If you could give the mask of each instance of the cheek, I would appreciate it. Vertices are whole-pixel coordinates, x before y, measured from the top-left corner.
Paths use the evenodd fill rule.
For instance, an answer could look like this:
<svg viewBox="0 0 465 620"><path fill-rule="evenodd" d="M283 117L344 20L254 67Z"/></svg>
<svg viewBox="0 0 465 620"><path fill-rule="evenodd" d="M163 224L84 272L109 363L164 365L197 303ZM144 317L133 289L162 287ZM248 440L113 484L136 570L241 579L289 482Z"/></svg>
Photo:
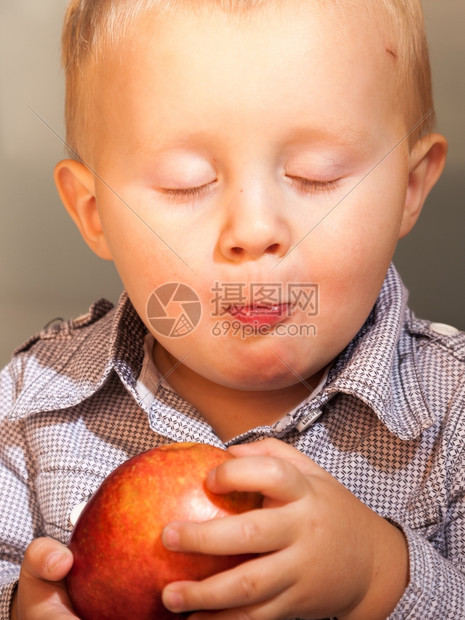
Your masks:
<svg viewBox="0 0 465 620"><path fill-rule="evenodd" d="M144 221L131 213L122 217L109 221L108 225L104 228L107 241L111 251L114 263L122 282L141 318L145 318L145 308L148 300L153 291L160 286L169 282L186 282L186 272L190 271L171 243L146 225Z"/></svg>
<svg viewBox="0 0 465 620"><path fill-rule="evenodd" d="M340 258L342 268L344 271L343 260L347 264L346 269L351 268L357 273L363 274L367 269L386 268L391 260L399 237L406 192L406 184L396 183L395 179L400 178L398 167L385 165L375 170L366 178L342 201L328 218L328 226L335 239L332 245Z"/></svg>
<svg viewBox="0 0 465 620"><path fill-rule="evenodd" d="M335 329L346 331L348 339L362 324L375 302L396 248L402 216L402 209L404 193L403 188L392 188L384 177L382 183L379 175L373 175L373 179L356 189L343 201L336 208L305 241L308 265L314 265L314 277L320 285L321 300L320 305L320 318Z"/></svg>
<svg viewBox="0 0 465 620"><path fill-rule="evenodd" d="M373 301L383 281L395 250L398 233L398 222L377 215L377 210L382 211L386 205L379 204L376 208L366 210L357 208L348 211L351 216L342 218L344 221L330 250L332 257L323 268L325 274L321 279L334 294L341 296L349 302L357 303L366 298Z"/></svg>

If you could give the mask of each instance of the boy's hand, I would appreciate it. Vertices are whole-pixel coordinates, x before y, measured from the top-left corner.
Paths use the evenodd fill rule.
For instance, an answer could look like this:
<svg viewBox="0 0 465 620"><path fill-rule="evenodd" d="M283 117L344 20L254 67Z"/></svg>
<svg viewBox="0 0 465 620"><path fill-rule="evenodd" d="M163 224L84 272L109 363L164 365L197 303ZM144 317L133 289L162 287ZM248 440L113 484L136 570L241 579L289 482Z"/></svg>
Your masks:
<svg viewBox="0 0 465 620"><path fill-rule="evenodd" d="M21 569L18 587L12 607L11 620L78 620L77 616L73 613L64 579L71 567L73 560L71 552L59 542L50 538L40 538L33 541L27 549Z"/></svg>
<svg viewBox="0 0 465 620"><path fill-rule="evenodd" d="M200 582L178 582L167 585L163 594L164 604L173 611L224 610L205 614L199 612L191 616L191 620L212 617L223 620L242 618L257 620L277 620L296 617L307 618L337 617L341 619L382 620L389 615L402 595L408 580L408 559L406 542L401 532L362 503L332 476L294 448L276 440L266 440L258 443L234 447L231 451L237 458L223 464L210 474L207 484L213 492L246 491L261 491L265 498L262 509L235 516L199 523L175 523L166 527L163 535L164 545L173 550L218 554L257 553L261 555L234 568Z"/></svg>

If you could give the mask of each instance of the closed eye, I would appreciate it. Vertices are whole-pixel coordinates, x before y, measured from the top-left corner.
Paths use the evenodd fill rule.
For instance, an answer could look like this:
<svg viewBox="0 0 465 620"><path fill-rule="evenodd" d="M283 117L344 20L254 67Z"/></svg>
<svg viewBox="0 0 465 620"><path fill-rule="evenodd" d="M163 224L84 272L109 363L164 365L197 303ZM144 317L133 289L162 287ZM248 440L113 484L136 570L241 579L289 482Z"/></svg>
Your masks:
<svg viewBox="0 0 465 620"><path fill-rule="evenodd" d="M328 180L319 180L309 179L302 177L286 175L292 182L299 192L305 194L315 194L324 192L328 192L334 190L338 185L340 179Z"/></svg>
<svg viewBox="0 0 465 620"><path fill-rule="evenodd" d="M160 192L171 200L179 202L188 201L201 198L211 191L212 186L216 184L216 180L199 186L184 188L160 188Z"/></svg>

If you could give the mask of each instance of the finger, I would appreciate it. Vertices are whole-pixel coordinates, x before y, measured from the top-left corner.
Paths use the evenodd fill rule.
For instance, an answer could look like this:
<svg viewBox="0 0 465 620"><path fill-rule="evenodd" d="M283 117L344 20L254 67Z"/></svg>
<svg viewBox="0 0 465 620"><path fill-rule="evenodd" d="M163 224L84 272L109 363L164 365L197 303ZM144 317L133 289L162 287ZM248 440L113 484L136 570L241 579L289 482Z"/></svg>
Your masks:
<svg viewBox="0 0 465 620"><path fill-rule="evenodd" d="M266 439L247 444L240 444L228 447L228 451L235 457L255 456L269 456L283 459L295 464L300 469L302 468L316 470L321 469L310 458L292 446L282 441L272 438L266 438Z"/></svg>
<svg viewBox="0 0 465 620"><path fill-rule="evenodd" d="M208 612L197 612L189 615L189 620L227 620L238 620L239 617L251 620L287 620L291 617L297 617L298 613L293 613L291 603L285 595L286 593L280 593L274 598L252 605L239 608L227 609L216 612L206 611ZM317 617L323 617L324 613ZM316 618L317 616L311 616Z"/></svg>
<svg viewBox="0 0 465 620"><path fill-rule="evenodd" d="M73 613L64 578L71 568L73 560L71 552L63 545L57 541L50 538L40 538L33 541L27 548L21 569L18 587L16 605L20 620L34 620L42 618L49 620L77 620L77 616Z"/></svg>
<svg viewBox="0 0 465 620"><path fill-rule="evenodd" d="M163 604L171 611L178 613L193 610L211 610L234 609L259 603L276 597L289 588L295 582L293 565L284 561L283 570L276 571L276 560L271 556L263 556L257 559L246 562L230 570L218 574L199 582L177 582L169 584L162 593Z"/></svg>
<svg viewBox="0 0 465 620"><path fill-rule="evenodd" d="M23 576L50 581L58 581L64 578L71 568L73 561L73 557L69 549L58 541L50 538L38 538L31 543L26 551L22 567L22 572Z"/></svg>
<svg viewBox="0 0 465 620"><path fill-rule="evenodd" d="M266 498L285 503L291 502L300 498L308 490L308 483L304 475L291 463L284 459L259 455L233 459L226 461L210 472L207 478L207 486L214 493L225 493L235 491L261 492Z"/></svg>
<svg viewBox="0 0 465 620"><path fill-rule="evenodd" d="M294 530L287 526L283 527L283 523L288 523L287 516L291 519L293 515L285 515L285 509L271 509L257 510L244 513L240 515L211 520L200 523L190 522L177 522L167 525L164 529L162 535L163 544L170 550L218 555L256 554L270 552L289 546L293 540Z"/></svg>

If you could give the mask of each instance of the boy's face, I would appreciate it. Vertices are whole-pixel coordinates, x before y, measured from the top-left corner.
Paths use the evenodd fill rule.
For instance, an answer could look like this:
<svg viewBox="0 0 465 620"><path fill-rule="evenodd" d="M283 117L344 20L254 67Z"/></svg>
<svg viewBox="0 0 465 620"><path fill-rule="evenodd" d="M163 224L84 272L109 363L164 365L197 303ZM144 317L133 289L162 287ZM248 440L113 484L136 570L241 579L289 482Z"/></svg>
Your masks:
<svg viewBox="0 0 465 620"><path fill-rule="evenodd" d="M336 11L302 0L286 10L277 3L240 17L216 9L180 12L140 23L133 42L97 76L96 111L98 122L95 157L97 202L108 246L133 304L162 347L162 354L181 361L197 374L216 383L240 389L268 389L297 385L299 378L314 378L348 343L363 324L375 302L399 237L409 231L403 213L408 179L408 150L406 141L394 148L407 131L396 89L394 56L387 52L383 35L361 17L338 16ZM146 304L153 290L168 282L184 283L194 289L201 299L203 311L199 325L187 336L176 338L160 336L146 316ZM297 302L288 290L312 283L319 286L318 315L308 316L315 306ZM279 322L266 334L251 334L250 318L255 312L260 325ZM268 284L269 302L250 294L250 285ZM235 321L234 311L242 318L236 334L225 325ZM215 298L214 283L220 283L222 301ZM282 305L272 305L280 293Z"/></svg>

